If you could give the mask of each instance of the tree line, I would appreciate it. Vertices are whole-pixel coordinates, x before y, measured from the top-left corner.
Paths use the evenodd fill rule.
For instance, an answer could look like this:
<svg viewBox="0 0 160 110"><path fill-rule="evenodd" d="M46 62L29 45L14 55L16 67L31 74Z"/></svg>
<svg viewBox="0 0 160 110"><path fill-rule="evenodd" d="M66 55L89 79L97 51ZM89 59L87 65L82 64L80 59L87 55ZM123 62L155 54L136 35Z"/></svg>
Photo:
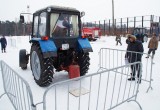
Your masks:
<svg viewBox="0 0 160 110"><path fill-rule="evenodd" d="M11 21L5 20L7 21L0 21L0 35L3 36L1 35L8 36L22 36L29 35L31 32L31 27L32 29L31 25L32 26L31 24L33 23L26 23L22 24L21 22L17 22Z"/></svg>

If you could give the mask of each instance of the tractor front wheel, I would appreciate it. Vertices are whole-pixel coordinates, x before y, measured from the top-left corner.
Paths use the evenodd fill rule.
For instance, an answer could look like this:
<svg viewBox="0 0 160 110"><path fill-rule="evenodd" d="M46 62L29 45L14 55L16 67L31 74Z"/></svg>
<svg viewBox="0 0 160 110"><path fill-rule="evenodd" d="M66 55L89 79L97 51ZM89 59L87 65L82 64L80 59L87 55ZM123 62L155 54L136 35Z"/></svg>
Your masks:
<svg viewBox="0 0 160 110"><path fill-rule="evenodd" d="M42 53L39 45L37 44L32 44L31 51L31 55L30 53L31 57L30 58L31 68L34 78L35 81L39 86L44 87L50 85L52 83L53 77L54 72L53 71L54 67L53 69L53 62L51 58L43 58L43 54Z"/></svg>
<svg viewBox="0 0 160 110"><path fill-rule="evenodd" d="M26 70L27 69L28 59L28 55L26 54L26 50L25 49L21 49L19 52L19 67L20 65L21 69Z"/></svg>

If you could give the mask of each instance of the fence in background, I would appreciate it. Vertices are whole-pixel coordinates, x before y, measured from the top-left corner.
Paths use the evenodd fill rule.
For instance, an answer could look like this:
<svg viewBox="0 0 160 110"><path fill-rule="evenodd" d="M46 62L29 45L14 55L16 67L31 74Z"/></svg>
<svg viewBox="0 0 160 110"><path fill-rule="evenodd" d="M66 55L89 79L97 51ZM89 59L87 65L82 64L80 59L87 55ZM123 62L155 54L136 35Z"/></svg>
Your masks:
<svg viewBox="0 0 160 110"><path fill-rule="evenodd" d="M26 81L20 76L10 67L4 62L2 61L0 61L0 68L2 75L3 82L4 88L5 93L0 96L0 100L2 97L2 96L6 94L11 102L13 106L15 109L16 110L35 110L35 107L33 103L33 98L32 93L30 87Z"/></svg>
<svg viewBox="0 0 160 110"><path fill-rule="evenodd" d="M129 33L132 33L133 29L136 27L146 28L147 30L148 35L151 35L153 32L160 33L160 17L158 16L150 15L147 15L143 16L137 16L133 17L119 18L115 19L114 24L115 22L114 27L114 31L115 31L114 33L124 35L124 36ZM101 29L102 35L113 35L113 21L112 19L107 19L109 20L102 20L90 22L85 22L83 23L83 27L97 27ZM159 24L157 26L153 26L152 23L156 23L155 22Z"/></svg>
<svg viewBox="0 0 160 110"><path fill-rule="evenodd" d="M130 75L130 66L132 65L134 66L138 64L141 65L141 63L139 62L134 63L114 68L108 70L100 71L96 73L88 75L73 79L68 80L61 82L56 83L47 88L43 96L43 101L34 105L33 102L33 98L32 93L29 86L27 82L5 63L2 61L0 61L2 75L5 93L0 96L1 99L4 94L6 94L16 110L36 110L36 105L41 104L43 104L43 110L110 110L117 107L122 104L126 102L134 101L140 108L142 110L142 108L138 102L137 100L137 96L139 88L139 83L135 82L130 82L127 80ZM136 80L140 80L137 77Z"/></svg>
<svg viewBox="0 0 160 110"><path fill-rule="evenodd" d="M15 38L9 37L8 37L7 41L7 45L11 46L12 47L17 47L17 43Z"/></svg>
<svg viewBox="0 0 160 110"><path fill-rule="evenodd" d="M130 54L132 56L130 57L135 57L135 61L136 60L138 55L143 54L142 57L142 81L148 82L149 84L149 88L148 86L147 93L150 88L152 89L151 84L153 80L152 77L152 72L153 60L151 55L148 56L150 57L148 58L144 58L149 54L143 53L135 52L123 50L115 49L105 48L101 48L99 54L99 70L97 71L105 70L117 67L124 65L125 65L126 61L125 57L126 53Z"/></svg>

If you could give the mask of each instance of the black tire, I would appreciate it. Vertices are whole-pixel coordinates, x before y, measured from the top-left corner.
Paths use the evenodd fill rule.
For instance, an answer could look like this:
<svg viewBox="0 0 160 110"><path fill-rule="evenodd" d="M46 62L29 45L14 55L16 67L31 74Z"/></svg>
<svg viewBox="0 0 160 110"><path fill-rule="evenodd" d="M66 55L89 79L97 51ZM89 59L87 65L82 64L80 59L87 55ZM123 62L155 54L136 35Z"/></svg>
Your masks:
<svg viewBox="0 0 160 110"><path fill-rule="evenodd" d="M27 56L26 51L27 50L23 49L19 51L19 67L20 65L21 69L26 70L27 68L28 60Z"/></svg>
<svg viewBox="0 0 160 110"><path fill-rule="evenodd" d="M80 76L82 76L86 74L88 72L90 63L89 53L79 53L78 56L78 64L80 67Z"/></svg>
<svg viewBox="0 0 160 110"><path fill-rule="evenodd" d="M54 73L53 68L54 70L53 63L53 59L49 58L43 58L43 54L42 53L39 45L37 44L32 44L31 49L30 60L32 73L34 77L35 82L40 86L43 87L47 86L51 84L53 80L53 75Z"/></svg>

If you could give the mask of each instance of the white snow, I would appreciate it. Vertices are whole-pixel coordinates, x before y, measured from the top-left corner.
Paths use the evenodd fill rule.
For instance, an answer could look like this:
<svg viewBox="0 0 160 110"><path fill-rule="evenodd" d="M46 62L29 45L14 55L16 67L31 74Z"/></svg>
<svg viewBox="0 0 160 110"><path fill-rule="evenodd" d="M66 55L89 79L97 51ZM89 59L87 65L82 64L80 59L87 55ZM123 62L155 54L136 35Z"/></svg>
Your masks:
<svg viewBox="0 0 160 110"><path fill-rule="evenodd" d="M27 49L28 52L30 52L29 36L15 36L13 37L7 37L8 44L6 49L7 53L1 53L1 50L0 53L0 60L4 61L10 66L20 75L28 82L31 88L33 95L34 103L37 103L42 101L44 90L45 92L46 88L42 88L37 85L34 80L30 68L28 64L28 69L24 71L19 66L19 50L22 49ZM159 70L160 62L160 57L159 59L160 51L160 44L159 47L156 52L154 60L153 71L153 80L152 84L153 90L149 90L148 94L146 92L148 85L147 83L142 82L142 84L140 84L140 87L138 96L137 100L141 105L143 109L144 110L160 110L160 103L159 105L160 99L160 72L160 68ZM127 46L125 42L126 38L122 36L122 46L118 45L117 47L116 44L115 37L113 36L105 36L103 37L102 37L96 41L91 43L93 50L93 52L89 54L91 59L90 64L90 68L88 74L94 73L98 71L99 56L98 51L99 53L100 48L109 48L125 50ZM0 100L0 110L14 110L14 109L9 100L7 96L5 94ZM121 106L120 105L117 109L116 107L115 110L139 110L138 106L134 102L130 103L126 103ZM65 72L61 72L59 73L55 73L54 78L54 83L57 82L68 79L68 74ZM0 95L4 93L2 78L2 75L0 75ZM147 53L148 49L148 43L143 43L144 48L144 52ZM42 106L40 105L39 105L37 110L41 110ZM144 57L142 62L146 62Z"/></svg>

